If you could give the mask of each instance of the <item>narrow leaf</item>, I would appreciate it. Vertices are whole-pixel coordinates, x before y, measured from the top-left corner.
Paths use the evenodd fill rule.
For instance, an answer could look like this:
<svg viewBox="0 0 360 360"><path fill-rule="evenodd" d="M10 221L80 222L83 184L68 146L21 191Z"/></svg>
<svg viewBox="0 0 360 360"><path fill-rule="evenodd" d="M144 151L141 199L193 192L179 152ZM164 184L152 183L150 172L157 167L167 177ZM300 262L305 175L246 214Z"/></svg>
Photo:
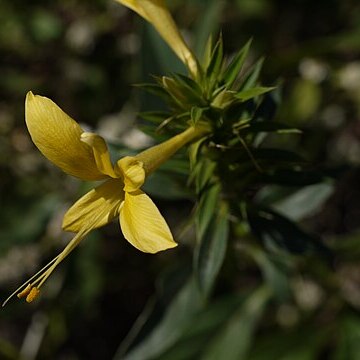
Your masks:
<svg viewBox="0 0 360 360"><path fill-rule="evenodd" d="M198 170L201 170L197 173L196 180L196 191L198 194L207 186L213 175L216 166L215 162L208 159L205 159L199 163L200 169Z"/></svg>
<svg viewBox="0 0 360 360"><path fill-rule="evenodd" d="M220 37L212 53L212 55L208 68L206 69L206 73L207 77L211 79L212 81L216 79L222 66L223 60L223 45L222 38Z"/></svg>
<svg viewBox="0 0 360 360"><path fill-rule="evenodd" d="M237 98L244 102L258 96L266 93L276 88L274 87L254 87L243 90L233 95Z"/></svg>
<svg viewBox="0 0 360 360"><path fill-rule="evenodd" d="M188 327L195 315L202 307L203 303L200 296L194 279L190 278L188 282L183 286L173 300L169 305L166 310L161 321L159 322L148 336L134 348L125 354L120 350L113 359L130 360L148 360L156 358L165 351L175 344L178 340L182 336L184 329Z"/></svg>
<svg viewBox="0 0 360 360"><path fill-rule="evenodd" d="M194 143L190 145L189 150L189 157L190 163L190 167L192 170L197 162L198 155L202 145L205 142L206 138L201 138L201 139Z"/></svg>
<svg viewBox="0 0 360 360"><path fill-rule="evenodd" d="M200 98L201 98L201 95L202 91L198 84L195 81L188 77L184 75L175 73L176 74L172 74L173 78L181 85L185 88L190 91L196 96Z"/></svg>
<svg viewBox="0 0 360 360"><path fill-rule="evenodd" d="M169 98L169 96L165 89L161 86L157 84L145 83L143 84L139 84L133 85L137 87L138 87L147 92L151 94L161 98L167 101Z"/></svg>
<svg viewBox="0 0 360 360"><path fill-rule="evenodd" d="M250 70L246 78L242 84L241 86L241 90L247 90L253 87L255 87L254 86L258 80L263 64L264 60L264 58L260 58Z"/></svg>
<svg viewBox="0 0 360 360"><path fill-rule="evenodd" d="M253 340L253 336L264 309L271 295L270 291L265 287L260 287L251 294L246 301L230 319L225 325L221 327L218 335L212 339L207 348L202 360L216 360L220 359L233 360L246 360L250 348Z"/></svg>
<svg viewBox="0 0 360 360"><path fill-rule="evenodd" d="M218 205L219 201L220 189L220 184L215 184L206 191L204 191L199 202L196 215L197 234L198 239L202 239L209 224L213 217L215 210Z"/></svg>
<svg viewBox="0 0 360 360"><path fill-rule="evenodd" d="M274 256L270 256L263 251L259 248L254 246L250 246L246 248L247 252L251 255L259 266L265 280L269 287L279 300L284 301L288 299L291 293L290 289L290 285L288 277L289 268L286 265L276 261L275 260Z"/></svg>
<svg viewBox="0 0 360 360"><path fill-rule="evenodd" d="M201 354L209 344L209 340L213 334L216 334L219 330L239 308L240 304L244 302L245 295L233 294L226 295L208 304L204 310L200 311L189 325L184 331L182 336L174 346L158 358L158 360L178 360L199 359Z"/></svg>
<svg viewBox="0 0 360 360"><path fill-rule="evenodd" d="M332 193L334 189L334 185L327 183L318 184L307 186L297 191L284 199L275 203L273 207L276 211L294 221L313 215L322 205L329 197Z"/></svg>
<svg viewBox="0 0 360 360"><path fill-rule="evenodd" d="M195 254L195 264L196 276L200 290L204 297L208 297L212 289L225 257L226 250L229 231L228 212L227 206L223 202L211 221L210 225L204 235L201 239Z"/></svg>
<svg viewBox="0 0 360 360"><path fill-rule="evenodd" d="M229 88L233 85L233 84L239 75L243 66L249 51L251 45L252 39L250 39L245 45L237 54L231 62L227 68L224 74L224 81L228 89Z"/></svg>
<svg viewBox="0 0 360 360"><path fill-rule="evenodd" d="M211 60L211 56L213 47L213 39L212 35L210 35L207 40L204 51L203 53L204 53L202 62L204 70L205 69L207 69L209 65Z"/></svg>
<svg viewBox="0 0 360 360"><path fill-rule="evenodd" d="M183 108L183 104L187 101L187 99L185 95L181 89L179 87L175 80L169 77L163 75L162 80L162 84L164 88L168 93L176 104L181 108Z"/></svg>

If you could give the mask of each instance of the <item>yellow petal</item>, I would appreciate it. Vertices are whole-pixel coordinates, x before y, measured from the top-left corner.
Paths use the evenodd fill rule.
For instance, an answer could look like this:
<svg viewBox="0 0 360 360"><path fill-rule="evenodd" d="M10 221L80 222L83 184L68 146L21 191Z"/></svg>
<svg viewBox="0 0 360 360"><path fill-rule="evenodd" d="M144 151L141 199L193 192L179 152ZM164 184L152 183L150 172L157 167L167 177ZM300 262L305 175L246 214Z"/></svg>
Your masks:
<svg viewBox="0 0 360 360"><path fill-rule="evenodd" d="M120 177L115 174L113 166L111 162L110 155L107 145L104 139L100 136L96 134L92 133L85 132L81 134L81 141L85 143L91 147L93 151L93 153L97 167L100 172L111 177L116 178Z"/></svg>
<svg viewBox="0 0 360 360"><path fill-rule="evenodd" d="M140 190L133 193L125 193L125 200L120 208L120 225L125 238L135 247L141 251L149 253L154 253L177 246L173 239L172 235L166 222L160 213L156 206L148 196Z"/></svg>
<svg viewBox="0 0 360 360"><path fill-rule="evenodd" d="M63 229L67 231L78 232L84 229L94 229L105 225L113 220L119 214L119 206L124 199L123 182L119 179L111 179L92 190L79 199L66 213L63 220Z"/></svg>
<svg viewBox="0 0 360 360"><path fill-rule="evenodd" d="M133 10L153 25L161 36L173 50L180 59L188 68L193 75L196 76L198 72L198 68L196 60L191 51L186 44L165 4L164 0L117 0L117 1Z"/></svg>
<svg viewBox="0 0 360 360"><path fill-rule="evenodd" d="M134 157L127 156L121 159L117 162L117 165L123 175L124 179L124 192L132 192L138 190L143 184L145 180L145 171L143 165L143 163L139 161Z"/></svg>
<svg viewBox="0 0 360 360"><path fill-rule="evenodd" d="M79 139L83 131L79 125L56 105L53 101L45 97L39 96L29 92L26 98L25 107L26 123L32 139L35 144L44 156L67 173L84 180L100 180L106 178L97 168L93 153L91 148Z"/></svg>

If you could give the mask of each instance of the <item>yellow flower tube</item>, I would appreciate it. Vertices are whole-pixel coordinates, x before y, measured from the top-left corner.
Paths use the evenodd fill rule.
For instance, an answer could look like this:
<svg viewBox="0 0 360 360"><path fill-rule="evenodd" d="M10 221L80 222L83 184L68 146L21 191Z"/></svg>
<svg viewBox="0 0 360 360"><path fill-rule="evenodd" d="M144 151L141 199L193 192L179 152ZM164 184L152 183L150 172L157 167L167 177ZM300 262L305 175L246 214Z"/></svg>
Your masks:
<svg viewBox="0 0 360 360"><path fill-rule="evenodd" d="M198 64L192 52L186 44L179 30L167 8L166 3L162 0L115 0L136 12L154 26L157 31L161 36L173 50L175 53L187 67L192 75L196 78L198 71Z"/></svg>
<svg viewBox="0 0 360 360"><path fill-rule="evenodd" d="M149 253L155 253L178 246L177 245L165 220L152 200L140 189L149 175L184 145L201 137L207 133L207 129L202 127L191 127L183 132L160 144L152 147L132 157L124 157L112 165L107 145L104 139L96 134L84 132L78 124L49 99L29 92L26 97L25 108L26 123L33 142L42 153L46 157L65 172L84 180L103 180L103 183L90 191L77 201L66 213L63 220L63 230L77 233L61 253L30 279L21 286L5 301L3 305L13 296L17 294L19 298L25 297L27 302L31 302L39 294L39 289L54 270L77 246L90 231L105 225L118 217L124 237L135 247L141 251Z"/></svg>

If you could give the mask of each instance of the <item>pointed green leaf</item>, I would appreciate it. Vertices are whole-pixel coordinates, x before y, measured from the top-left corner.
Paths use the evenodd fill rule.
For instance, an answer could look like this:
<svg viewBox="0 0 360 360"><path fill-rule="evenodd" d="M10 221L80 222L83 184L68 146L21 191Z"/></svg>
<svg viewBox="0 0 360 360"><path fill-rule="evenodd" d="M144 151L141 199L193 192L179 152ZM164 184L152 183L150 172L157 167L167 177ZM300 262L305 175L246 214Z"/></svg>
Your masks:
<svg viewBox="0 0 360 360"><path fill-rule="evenodd" d="M209 302L204 310L200 311L189 325L183 332L182 336L173 347L159 357L157 360L182 360L199 359L201 355L209 344L209 340L213 334L216 334L221 327L227 322L244 301L246 295L232 294L230 295L226 295L212 302Z"/></svg>
<svg viewBox="0 0 360 360"><path fill-rule="evenodd" d="M279 261L275 257L265 253L262 249L254 246L248 246L246 250L254 259L260 268L264 278L269 287L279 300L283 301L288 300L291 293L290 289L290 285L288 275L289 270L287 266Z"/></svg>
<svg viewBox="0 0 360 360"><path fill-rule="evenodd" d="M217 360L221 359L232 360L246 360L250 348L253 341L253 336L259 321L266 305L272 293L265 287L260 287L251 294L246 301L230 319L226 324L220 328L218 335L211 339L202 360Z"/></svg>
<svg viewBox="0 0 360 360"><path fill-rule="evenodd" d="M211 179L213 175L216 166L215 162L208 159L206 159L199 163L200 167L200 171L198 173L196 177L196 191L198 194L202 191L205 186L207 186Z"/></svg>
<svg viewBox="0 0 360 360"><path fill-rule="evenodd" d="M329 197L333 193L334 189L334 185L327 183L321 183L304 187L272 205L272 207L279 213L285 216L294 221L316 214L316 212L320 210L323 204Z"/></svg>
<svg viewBox="0 0 360 360"><path fill-rule="evenodd" d="M240 88L242 91L247 90L255 86L256 82L257 82L263 65L264 59L265 58L260 58L255 64L248 72L248 74L242 84Z"/></svg>
<svg viewBox="0 0 360 360"><path fill-rule="evenodd" d="M223 43L221 35L220 37L214 48L208 68L206 70L206 76L212 81L214 81L218 76L222 66L223 62Z"/></svg>
<svg viewBox="0 0 360 360"><path fill-rule="evenodd" d="M186 97L181 90L174 79L171 78L163 75L162 80L162 84L164 88L181 108L185 101L186 103Z"/></svg>
<svg viewBox="0 0 360 360"><path fill-rule="evenodd" d="M138 87L147 92L151 94L161 98L167 101L169 98L169 96L165 89L161 86L157 84L143 83L145 84L139 84L133 85L137 87Z"/></svg>
<svg viewBox="0 0 360 360"><path fill-rule="evenodd" d="M200 290L204 297L208 297L214 285L217 276L220 270L224 260L226 251L229 231L228 213L227 204L223 203L219 206L218 204L218 211L215 213L209 226L202 239L201 238L195 253L194 264L197 279Z"/></svg>
<svg viewBox="0 0 360 360"><path fill-rule="evenodd" d="M224 81L228 89L229 88L233 85L233 84L239 75L243 66L249 51L251 45L252 39L250 39L245 45L236 55L227 68L224 73Z"/></svg>
<svg viewBox="0 0 360 360"><path fill-rule="evenodd" d="M181 93L186 99L186 103L188 104L192 104L196 105L205 106L207 105L206 101L203 99L202 95L202 91L198 84L190 78L186 76L179 74L173 74L173 78L178 88Z"/></svg>
<svg viewBox="0 0 360 360"><path fill-rule="evenodd" d="M155 326L151 332L138 344L127 352L126 344L121 347L113 359L130 360L148 360L157 358L165 351L175 344L181 337L185 329L187 328L203 305L195 280L191 277L179 291L166 309L160 321Z"/></svg>
<svg viewBox="0 0 360 360"><path fill-rule="evenodd" d="M219 203L219 199L220 193L221 188L219 184L213 184L210 188L203 192L198 205L196 212L196 221L197 235L198 239L202 239L213 217L215 211Z"/></svg>
<svg viewBox="0 0 360 360"><path fill-rule="evenodd" d="M192 170L197 162L197 160L198 154L202 144L203 144L206 139L207 138L201 138L201 139L194 143L190 145L189 150L189 157L190 163L190 167Z"/></svg>
<svg viewBox="0 0 360 360"><path fill-rule="evenodd" d="M193 93L195 97L196 96L200 98L201 98L202 92L201 88L199 86L195 81L188 77L184 75L175 73L176 74L172 74L173 78L182 86Z"/></svg>
<svg viewBox="0 0 360 360"><path fill-rule="evenodd" d="M203 68L206 69L207 69L209 65L211 60L211 56L213 47L213 39L212 35L210 35L207 40L202 61Z"/></svg>
<svg viewBox="0 0 360 360"><path fill-rule="evenodd" d="M240 100L244 102L258 96L273 90L276 87L253 87L245 90L243 90L235 94L234 96Z"/></svg>

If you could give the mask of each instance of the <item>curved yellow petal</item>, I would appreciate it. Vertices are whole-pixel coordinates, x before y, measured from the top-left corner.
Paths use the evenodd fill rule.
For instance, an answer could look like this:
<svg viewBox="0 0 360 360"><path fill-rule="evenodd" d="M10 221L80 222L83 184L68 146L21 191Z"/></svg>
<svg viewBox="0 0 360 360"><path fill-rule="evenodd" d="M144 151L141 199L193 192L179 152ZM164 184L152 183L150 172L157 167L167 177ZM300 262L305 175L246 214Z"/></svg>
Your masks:
<svg viewBox="0 0 360 360"><path fill-rule="evenodd" d="M63 220L63 229L67 231L78 232L85 229L93 229L101 227L112 221L119 213L119 206L124 199L123 182L119 179L111 179L92 190L79 199L66 213Z"/></svg>
<svg viewBox="0 0 360 360"><path fill-rule="evenodd" d="M148 196L140 190L133 193L125 193L125 200L120 208L120 225L125 238L135 247L141 251L148 253L154 253L171 248L176 247L177 243L173 239L172 235L166 222L160 213L156 206Z"/></svg>
<svg viewBox="0 0 360 360"><path fill-rule="evenodd" d="M132 192L138 190L142 186L145 181L145 172L144 168L143 163L139 161L134 157L127 156L121 159L117 162L117 166L120 170L123 176L124 180L124 192Z"/></svg>
<svg viewBox="0 0 360 360"><path fill-rule="evenodd" d="M113 166L111 162L110 155L107 145L105 141L102 137L98 135L93 133L83 132L81 135L81 141L88 145L92 148L96 164L100 172L113 178L118 178L119 176L115 174Z"/></svg>
<svg viewBox="0 0 360 360"><path fill-rule="evenodd" d="M80 137L83 131L79 125L56 105L53 101L45 97L39 96L29 92L26 97L25 108L25 113L26 123L30 134L33 141L43 155L65 172L84 180L100 180L106 178L97 168L92 149L86 144L81 141Z"/></svg>
<svg viewBox="0 0 360 360"><path fill-rule="evenodd" d="M133 10L153 25L162 38L163 38L181 60L188 68L193 75L196 76L198 72L198 67L197 62L193 54L186 44L163 0L117 0L117 1Z"/></svg>

